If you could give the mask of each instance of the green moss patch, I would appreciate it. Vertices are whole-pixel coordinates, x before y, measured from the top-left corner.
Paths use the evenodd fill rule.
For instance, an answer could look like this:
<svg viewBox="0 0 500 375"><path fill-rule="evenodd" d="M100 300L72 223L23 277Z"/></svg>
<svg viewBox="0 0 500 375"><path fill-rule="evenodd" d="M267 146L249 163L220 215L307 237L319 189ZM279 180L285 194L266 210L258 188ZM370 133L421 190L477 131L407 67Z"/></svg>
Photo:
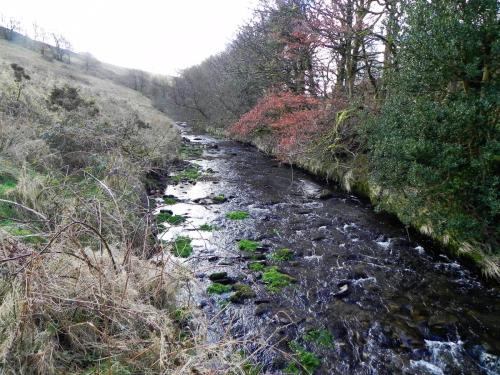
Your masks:
<svg viewBox="0 0 500 375"><path fill-rule="evenodd" d="M213 231L217 230L217 227L214 225L209 224L205 223L206 224L202 224L198 229L201 231Z"/></svg>
<svg viewBox="0 0 500 375"><path fill-rule="evenodd" d="M227 201L227 199L224 194L220 194L218 195L217 195L212 198L215 204L216 203L223 203Z"/></svg>
<svg viewBox="0 0 500 375"><path fill-rule="evenodd" d="M269 257L272 260L279 262L292 260L294 256L294 252L291 249L287 248L281 248L270 254Z"/></svg>
<svg viewBox="0 0 500 375"><path fill-rule="evenodd" d="M191 240L189 237L183 236L179 236L174 240L173 244L172 253L177 256L179 257L186 258L190 256L192 254L193 248L191 244Z"/></svg>
<svg viewBox="0 0 500 375"><path fill-rule="evenodd" d="M219 295L231 292L233 286L229 285L222 284L215 282L214 283L210 285L207 289L207 293L210 294L215 294Z"/></svg>
<svg viewBox="0 0 500 375"><path fill-rule="evenodd" d="M4 196L6 193L15 188L17 184L16 180L8 176L2 175L0 175L0 197Z"/></svg>
<svg viewBox="0 0 500 375"><path fill-rule="evenodd" d="M253 298L256 296L256 295L252 288L248 285L240 283L238 283L233 285L233 289L234 293L229 297L229 300L234 303L243 303L246 299Z"/></svg>
<svg viewBox="0 0 500 375"><path fill-rule="evenodd" d="M177 203L178 202L176 198L169 196L164 196L163 199L164 204L169 205L173 205Z"/></svg>
<svg viewBox="0 0 500 375"><path fill-rule="evenodd" d="M264 264L260 262L252 262L248 264L248 268L252 271L257 272L263 271L265 268Z"/></svg>
<svg viewBox="0 0 500 375"><path fill-rule="evenodd" d="M227 213L226 214L226 218L230 219L231 220L242 220L246 219L250 217L249 213L245 211L231 211Z"/></svg>
<svg viewBox="0 0 500 375"><path fill-rule="evenodd" d="M276 292L296 281L293 277L290 276L279 271L278 267L275 266L266 268L262 276L262 280L266 285L266 289L271 292Z"/></svg>
<svg viewBox="0 0 500 375"><path fill-rule="evenodd" d="M287 374L313 374L321 365L321 360L313 353L308 351L300 345L295 341L291 341L289 344L290 349L293 351L296 357L297 363L292 363L283 371Z"/></svg>
<svg viewBox="0 0 500 375"><path fill-rule="evenodd" d="M157 215L156 219L157 223L168 223L172 225L178 225L185 221L187 219L183 216L179 215L174 215L170 212L161 212Z"/></svg>
<svg viewBox="0 0 500 375"><path fill-rule="evenodd" d="M177 183L181 182L182 181L190 182L194 182L198 180L201 176L201 171L200 173L199 167L191 166L173 176L172 175L172 180Z"/></svg>
<svg viewBox="0 0 500 375"><path fill-rule="evenodd" d="M332 335L328 330L324 329L311 329L305 333L303 337L305 341L312 342L325 347L331 347L333 344L333 337Z"/></svg>
<svg viewBox="0 0 500 375"><path fill-rule="evenodd" d="M202 148L198 146L190 145L183 144L180 149L180 155L182 159L186 159L192 157L198 157L202 156L203 152Z"/></svg>
<svg viewBox="0 0 500 375"><path fill-rule="evenodd" d="M245 239L243 239L238 241L238 249L242 251L250 252L254 252L259 246L260 248L260 243L256 241Z"/></svg>

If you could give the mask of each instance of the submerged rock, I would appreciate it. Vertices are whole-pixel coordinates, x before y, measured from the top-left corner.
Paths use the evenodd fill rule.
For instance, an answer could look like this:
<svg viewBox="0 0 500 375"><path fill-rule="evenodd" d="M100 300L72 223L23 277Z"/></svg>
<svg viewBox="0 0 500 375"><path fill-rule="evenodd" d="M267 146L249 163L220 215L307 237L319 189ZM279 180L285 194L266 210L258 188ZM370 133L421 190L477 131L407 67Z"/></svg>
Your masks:
<svg viewBox="0 0 500 375"><path fill-rule="evenodd" d="M341 298L346 297L350 292L350 286L349 282L341 282L337 284L337 287L340 289L334 295L334 297Z"/></svg>

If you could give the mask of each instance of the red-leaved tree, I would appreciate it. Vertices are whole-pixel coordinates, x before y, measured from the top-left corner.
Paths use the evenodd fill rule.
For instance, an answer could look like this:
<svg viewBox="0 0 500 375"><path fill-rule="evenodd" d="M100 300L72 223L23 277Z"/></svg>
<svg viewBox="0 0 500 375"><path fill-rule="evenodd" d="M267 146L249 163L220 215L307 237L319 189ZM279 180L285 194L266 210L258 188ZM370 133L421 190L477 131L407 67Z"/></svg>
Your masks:
<svg viewBox="0 0 500 375"><path fill-rule="evenodd" d="M322 131L326 114L325 105L320 99L290 92L269 91L257 105L244 115L229 129L233 134L243 138L253 138L257 136L271 133L276 140L278 156L283 159L289 159L306 146L316 134Z"/></svg>

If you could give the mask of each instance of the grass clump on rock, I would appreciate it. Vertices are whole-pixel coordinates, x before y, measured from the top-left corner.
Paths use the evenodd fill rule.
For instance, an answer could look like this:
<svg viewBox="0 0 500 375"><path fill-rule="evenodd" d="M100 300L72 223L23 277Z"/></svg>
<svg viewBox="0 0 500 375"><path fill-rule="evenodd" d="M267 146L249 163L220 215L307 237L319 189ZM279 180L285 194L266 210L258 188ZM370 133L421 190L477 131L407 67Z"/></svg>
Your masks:
<svg viewBox="0 0 500 375"><path fill-rule="evenodd" d="M227 285L215 282L214 283L210 285L207 289L207 293L210 294L215 294L219 295L231 292L232 288L232 286L231 285Z"/></svg>
<svg viewBox="0 0 500 375"><path fill-rule="evenodd" d="M260 243L256 241L245 239L243 239L238 241L238 249L242 251L250 252L254 252L260 245Z"/></svg>
<svg viewBox="0 0 500 375"><path fill-rule="evenodd" d="M189 237L183 236L178 236L174 241L172 250L173 254L179 257L186 258L188 257L192 254L193 248L191 244L191 240Z"/></svg>
<svg viewBox="0 0 500 375"><path fill-rule="evenodd" d="M202 224L198 229L201 231L213 231L217 230L217 228L216 226L211 224L205 223L206 224Z"/></svg>
<svg viewBox="0 0 500 375"><path fill-rule="evenodd" d="M323 328L319 329L312 329L306 332L303 337L305 341L312 342L325 347L331 347L333 344L333 337L331 333L327 330Z"/></svg>
<svg viewBox="0 0 500 375"><path fill-rule="evenodd" d="M243 220L249 218L249 213L245 211L231 211L227 213L226 214L226 218L230 219L231 220Z"/></svg>
<svg viewBox="0 0 500 375"><path fill-rule="evenodd" d="M269 256L270 259L279 262L292 260L294 255L294 253L291 249L287 248L282 248L277 250L271 254Z"/></svg>
<svg viewBox="0 0 500 375"><path fill-rule="evenodd" d="M177 183L184 181L187 182L194 182L198 180L201 176L201 173L198 167L192 166L185 169L172 177L172 180Z"/></svg>
<svg viewBox="0 0 500 375"><path fill-rule="evenodd" d="M273 266L265 269L265 270L262 276L262 280L266 285L266 289L271 292L276 292L296 281L293 277L290 276L279 271L277 266Z"/></svg>
<svg viewBox="0 0 500 375"><path fill-rule="evenodd" d="M177 199L171 196L164 196L163 199L164 204L169 205L173 205L177 203L178 202Z"/></svg>
<svg viewBox="0 0 500 375"><path fill-rule="evenodd" d="M249 262L248 268L252 271L257 272L264 271L265 267L263 263L259 262L251 262L250 264Z"/></svg>
<svg viewBox="0 0 500 375"><path fill-rule="evenodd" d="M161 212L157 215L156 219L158 223L168 223L172 225L176 225L180 224L186 220L187 219L183 216L179 215L174 215L170 212Z"/></svg>
<svg viewBox="0 0 500 375"><path fill-rule="evenodd" d="M234 303L242 303L247 299L254 298L256 295L252 288L248 285L240 283L238 283L233 285L232 289L234 292L229 298L230 301Z"/></svg>
<svg viewBox="0 0 500 375"><path fill-rule="evenodd" d="M308 351L300 345L295 341L291 341L289 344L290 349L294 352L296 359L297 363L292 363L285 368L284 373L287 374L313 374L321 365L321 360L313 353Z"/></svg>

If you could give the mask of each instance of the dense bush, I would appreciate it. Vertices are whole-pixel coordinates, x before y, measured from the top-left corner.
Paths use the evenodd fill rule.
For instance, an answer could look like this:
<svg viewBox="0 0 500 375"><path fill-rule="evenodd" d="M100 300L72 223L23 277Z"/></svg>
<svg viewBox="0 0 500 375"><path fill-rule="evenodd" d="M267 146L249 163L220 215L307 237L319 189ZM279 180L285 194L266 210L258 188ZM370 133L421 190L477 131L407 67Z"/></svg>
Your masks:
<svg viewBox="0 0 500 375"><path fill-rule="evenodd" d="M371 147L372 174L383 187L403 193L408 198L407 217L411 221L413 214L423 216L437 234L450 236L457 241L474 240L490 246L490 251L499 251L500 189L499 160L500 149L498 64L500 60L499 27L494 10L497 5L495 0L472 1L465 3L450 1L430 2L414 0L407 9L408 23L401 36L401 50L398 57L400 68L392 72L388 88L388 96L380 117L375 117L367 139Z"/></svg>

